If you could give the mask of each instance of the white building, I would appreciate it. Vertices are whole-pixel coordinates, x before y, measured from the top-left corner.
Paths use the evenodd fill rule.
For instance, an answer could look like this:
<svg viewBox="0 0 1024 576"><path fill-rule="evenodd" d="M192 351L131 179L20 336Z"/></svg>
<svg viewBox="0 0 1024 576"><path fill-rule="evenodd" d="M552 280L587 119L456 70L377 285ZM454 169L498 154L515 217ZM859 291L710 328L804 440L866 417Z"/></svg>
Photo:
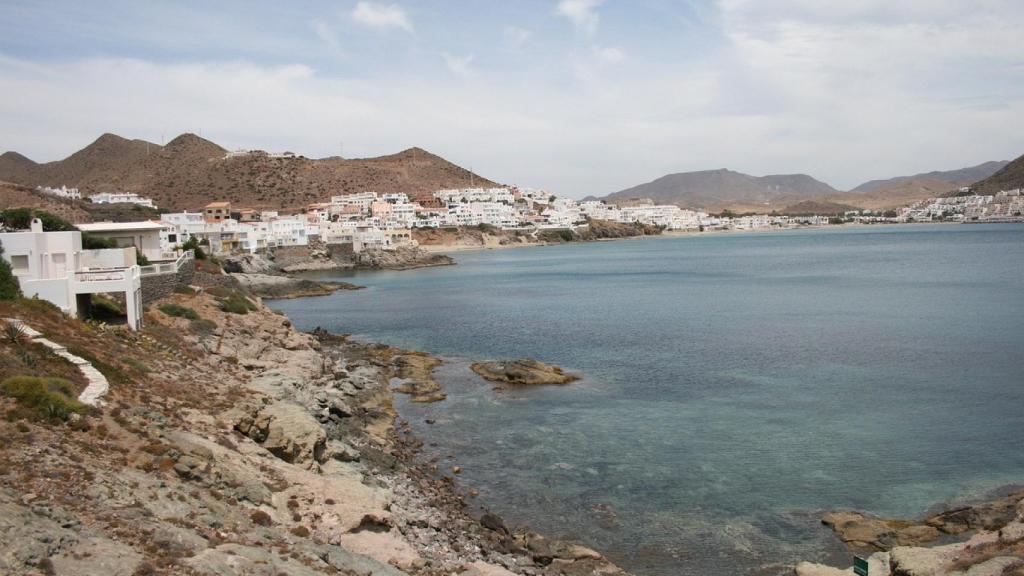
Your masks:
<svg viewBox="0 0 1024 576"><path fill-rule="evenodd" d="M447 205L458 203L495 202L511 204L515 201L514 192L507 188L467 188L463 189L456 189L440 190L434 193L433 195Z"/></svg>
<svg viewBox="0 0 1024 576"><path fill-rule="evenodd" d="M161 222L144 221L142 222L105 222L80 224L76 227L81 231L96 237L103 238L113 241L118 248L124 248L132 246L147 259L152 261L173 260L177 258L177 254L172 251L177 242L170 241L172 230L171 225Z"/></svg>
<svg viewBox="0 0 1024 576"><path fill-rule="evenodd" d="M57 197L68 199L77 200L81 200L81 193L78 188L68 188L63 185L59 188L54 188L41 186L37 186L36 190L41 193Z"/></svg>
<svg viewBox="0 0 1024 576"><path fill-rule="evenodd" d="M109 192L105 192L90 196L90 202L98 204L113 204L128 203L156 209L157 207L150 198L141 197L134 193Z"/></svg>
<svg viewBox="0 0 1024 576"><path fill-rule="evenodd" d="M362 192L360 193L336 196L331 196L332 213L341 213L345 207L357 207L362 214L368 214L371 206L377 199L377 192Z"/></svg>
<svg viewBox="0 0 1024 576"><path fill-rule="evenodd" d="M36 297L49 301L68 314L77 316L82 308L87 307L91 293L121 293L124 297L128 326L137 330L142 321L141 276L134 247L119 249L83 250L81 231L55 232L43 232L41 220L33 219L30 231L0 234L0 242L4 249L3 257L10 265L19 282L23 294L27 297Z"/></svg>

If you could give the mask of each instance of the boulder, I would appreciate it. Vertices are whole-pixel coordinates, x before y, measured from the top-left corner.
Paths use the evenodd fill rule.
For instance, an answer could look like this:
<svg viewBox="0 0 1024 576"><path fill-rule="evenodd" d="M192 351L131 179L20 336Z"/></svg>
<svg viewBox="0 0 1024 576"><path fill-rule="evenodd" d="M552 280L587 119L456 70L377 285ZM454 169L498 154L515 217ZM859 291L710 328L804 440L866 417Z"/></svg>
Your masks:
<svg viewBox="0 0 1024 576"><path fill-rule="evenodd" d="M301 405L285 401L279 401L262 408L253 414L244 414L235 421L235 429L251 438L279 458L287 462L301 465L308 469L326 461L326 432L311 414Z"/></svg>
<svg viewBox="0 0 1024 576"><path fill-rule="evenodd" d="M942 576L948 572L947 568L956 552L960 550L961 546L957 545L932 548L910 547L895 547L890 552L890 565L894 576Z"/></svg>
<svg viewBox="0 0 1024 576"><path fill-rule="evenodd" d="M559 367L530 359L520 359L513 361L502 361L480 362L472 364L472 370L485 379L494 382L513 385L558 385L567 384L580 378L576 375L566 373Z"/></svg>
<svg viewBox="0 0 1024 576"><path fill-rule="evenodd" d="M844 543L858 550L887 550L896 544L896 530L887 521L851 511L838 511L827 514L822 518L822 522L832 528Z"/></svg>

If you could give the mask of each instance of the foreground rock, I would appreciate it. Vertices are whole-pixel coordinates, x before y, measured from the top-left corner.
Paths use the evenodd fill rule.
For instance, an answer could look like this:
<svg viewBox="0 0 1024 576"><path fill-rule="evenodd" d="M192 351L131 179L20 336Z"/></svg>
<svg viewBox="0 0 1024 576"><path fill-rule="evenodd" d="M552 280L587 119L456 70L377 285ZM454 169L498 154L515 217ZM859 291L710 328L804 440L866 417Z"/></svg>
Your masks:
<svg viewBox="0 0 1024 576"><path fill-rule="evenodd" d="M837 534L855 551L869 558L869 576L1024 576L1024 492L1016 492L978 505L960 507L929 516L918 522L874 518L855 512L833 512L824 517L823 522L833 527ZM837 576L853 574L853 568L841 569L802 561L794 570L795 576ZM920 544L968 536L964 541L926 548ZM870 553L871 549L885 551Z"/></svg>
<svg viewBox="0 0 1024 576"><path fill-rule="evenodd" d="M513 361L498 361L474 363L471 367L473 371L485 379L490 381L508 385L523 386L548 385L563 385L578 380L578 376L564 372L561 368L532 359L522 359Z"/></svg>
<svg viewBox="0 0 1024 576"><path fill-rule="evenodd" d="M1024 491L1018 491L980 504L953 508L917 521L878 518L854 511L837 511L824 515L822 522L831 527L844 542L853 549L861 551L888 550L896 546L915 546L974 531L992 531L1001 529L1017 517L1019 507L1024 499Z"/></svg>

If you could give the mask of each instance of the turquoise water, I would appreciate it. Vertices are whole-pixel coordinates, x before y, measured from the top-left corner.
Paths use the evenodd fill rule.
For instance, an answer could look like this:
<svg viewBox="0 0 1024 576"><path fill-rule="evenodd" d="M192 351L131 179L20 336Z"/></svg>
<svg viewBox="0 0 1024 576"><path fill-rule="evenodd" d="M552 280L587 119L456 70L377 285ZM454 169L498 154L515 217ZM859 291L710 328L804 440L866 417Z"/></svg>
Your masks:
<svg viewBox="0 0 1024 576"><path fill-rule="evenodd" d="M544 532L579 539L641 575L779 573L776 564L814 558L843 562L847 554L818 522L820 511L846 506L881 514L917 515L930 506L1024 480L1024 225L922 225L662 238L457 254L458 266L409 271L354 274L366 290L272 304L305 330L316 326L445 356L450 361L440 369L450 399L433 405L398 405L438 457L464 467L459 481L481 490L480 501L513 523L525 522ZM471 359L534 357L580 372L586 378L572 386L496 392L466 368Z"/></svg>

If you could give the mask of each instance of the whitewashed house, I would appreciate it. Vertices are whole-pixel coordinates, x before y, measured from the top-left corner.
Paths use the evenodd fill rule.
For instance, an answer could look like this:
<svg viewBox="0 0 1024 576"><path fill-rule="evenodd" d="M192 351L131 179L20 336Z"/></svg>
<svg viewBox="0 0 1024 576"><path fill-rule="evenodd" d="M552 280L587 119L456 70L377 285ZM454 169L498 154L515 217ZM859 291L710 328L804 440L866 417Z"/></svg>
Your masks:
<svg viewBox="0 0 1024 576"><path fill-rule="evenodd" d="M78 188L67 188L65 184L59 188L55 188L43 186L37 186L36 190L41 193L52 196L74 200L80 200L82 196Z"/></svg>
<svg viewBox="0 0 1024 576"><path fill-rule="evenodd" d="M132 246L149 261L175 260L177 256L173 250L176 243L170 243L171 225L161 222L143 221L141 222L106 222L81 224L77 226L81 231L96 237L103 238L113 241L116 247L121 248Z"/></svg>
<svg viewBox="0 0 1024 576"><path fill-rule="evenodd" d="M151 199L147 198L141 197L134 193L110 192L105 192L90 196L90 202L98 204L119 204L123 203L134 204L155 209L157 207Z"/></svg>
<svg viewBox="0 0 1024 576"><path fill-rule="evenodd" d="M23 295L47 300L68 314L77 316L81 310L88 308L91 294L104 293L123 294L128 325L133 329L140 327L142 320L141 277L140 267L136 263L135 247L97 250L83 250L81 231L44 232L40 219L33 219L30 231L0 233L0 242L4 249L3 257L10 265L19 282Z"/></svg>

